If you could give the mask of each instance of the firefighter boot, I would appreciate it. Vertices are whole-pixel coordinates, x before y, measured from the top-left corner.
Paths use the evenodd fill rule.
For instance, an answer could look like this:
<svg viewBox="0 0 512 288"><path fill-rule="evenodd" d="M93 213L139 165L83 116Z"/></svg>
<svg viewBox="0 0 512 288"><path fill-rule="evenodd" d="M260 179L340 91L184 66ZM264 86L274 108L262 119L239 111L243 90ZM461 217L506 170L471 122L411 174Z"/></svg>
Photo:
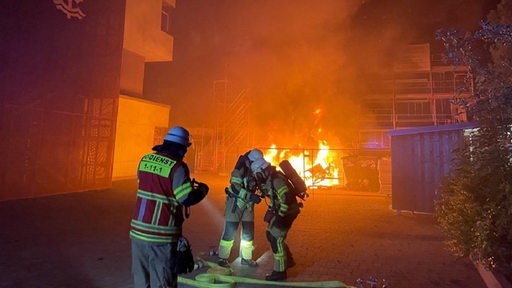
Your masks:
<svg viewBox="0 0 512 288"><path fill-rule="evenodd" d="M272 273L271 274L267 274L265 278L268 281L279 281L286 280L287 276L287 275L286 271L272 271Z"/></svg>
<svg viewBox="0 0 512 288"><path fill-rule="evenodd" d="M225 240L221 239L219 244L218 255L219 259L217 263L219 265L226 268L231 268L227 259L229 258L232 246L233 246L234 240Z"/></svg>
<svg viewBox="0 0 512 288"><path fill-rule="evenodd" d="M217 263L220 266L226 268L230 268L230 265L227 259L220 258Z"/></svg>
<svg viewBox="0 0 512 288"><path fill-rule="evenodd" d="M240 245L241 259L241 263L242 265L246 265L250 267L257 267L258 265L256 261L252 260L252 253L254 249L253 245L253 241L251 239L250 241L242 239Z"/></svg>
<svg viewBox="0 0 512 288"><path fill-rule="evenodd" d="M241 264L244 265L246 265L253 268L258 266L258 263L255 261L251 259L246 259L242 258L241 260Z"/></svg>

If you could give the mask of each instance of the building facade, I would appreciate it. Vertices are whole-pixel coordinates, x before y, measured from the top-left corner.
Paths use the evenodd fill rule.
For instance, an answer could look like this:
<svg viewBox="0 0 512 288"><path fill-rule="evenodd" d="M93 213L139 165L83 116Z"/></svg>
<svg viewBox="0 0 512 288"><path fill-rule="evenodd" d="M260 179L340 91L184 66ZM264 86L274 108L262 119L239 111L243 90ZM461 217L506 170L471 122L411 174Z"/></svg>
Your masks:
<svg viewBox="0 0 512 288"><path fill-rule="evenodd" d="M456 125L467 121L466 112L453 100L457 97L468 98L473 94L472 83L468 76L468 67L462 66L455 67L446 63L441 52L433 50L429 43L409 45L398 52L398 57L392 66L378 75L371 75L367 80L368 85L361 99L361 110L365 112L361 115L359 139L361 159L373 158L378 170L380 191L386 193L395 193L395 189L401 189L391 184L396 183L395 165L392 158L399 158L396 148L392 157L392 139L390 135L396 131L407 130L424 127L440 127L448 125ZM370 177L363 173L356 180L364 183L369 181Z"/></svg>
<svg viewBox="0 0 512 288"><path fill-rule="evenodd" d="M16 199L110 187L114 171L120 175L135 174L134 162L157 141L161 141L161 135L169 127L170 106L143 99L145 64L152 61L172 61L173 37L168 33L174 1L162 0L135 1L131 0L91 1L49 1L27 0L23 1L7 1L1 8L0 51L0 134L3 139L0 143L0 200ZM131 154L116 145L116 141L125 145L130 147ZM152 109L150 115L142 113L142 109ZM122 152L119 156L115 153L118 149Z"/></svg>
<svg viewBox="0 0 512 288"><path fill-rule="evenodd" d="M175 4L175 0L148 0L142 1L126 0L121 67L120 76L119 103L116 125L114 158L112 172L112 179L133 178L136 174L136 169L141 156L150 151L153 145L161 143L170 125L171 108L168 100L166 104L145 92L145 84L148 80L146 72L151 63L162 62L171 62L173 58L173 44L174 38L171 33L171 19Z"/></svg>
<svg viewBox="0 0 512 288"><path fill-rule="evenodd" d="M426 126L433 126L466 122L466 115L459 105L453 101L454 97L468 97L473 94L471 82L467 80L468 68L464 66L455 67L443 62L441 52L433 53L430 44L412 44L400 51L398 59L391 69L373 77L361 102L362 110L366 112L361 118L361 129L360 136L362 148L375 148L390 149L389 130Z"/></svg>

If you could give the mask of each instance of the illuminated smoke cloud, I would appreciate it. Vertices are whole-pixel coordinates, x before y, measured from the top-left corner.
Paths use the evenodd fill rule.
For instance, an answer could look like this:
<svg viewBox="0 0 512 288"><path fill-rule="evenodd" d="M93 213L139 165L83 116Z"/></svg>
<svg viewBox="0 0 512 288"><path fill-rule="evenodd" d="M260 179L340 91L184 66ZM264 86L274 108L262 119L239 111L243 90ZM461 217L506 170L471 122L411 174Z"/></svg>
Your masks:
<svg viewBox="0 0 512 288"><path fill-rule="evenodd" d="M359 1L335 0L305 1L269 0L252 1L244 0L211 1L211 6L204 5L205 1L177 1L175 49L175 62L188 79L180 79L179 83L188 87L190 95L208 95L214 80L227 79L233 83L235 89L249 89L258 128L274 142L289 141L291 136L300 139L317 138L318 128L324 133L334 134L342 142L347 142L355 134L359 112L357 101L361 94L361 88L369 84L367 74L378 72L390 65L400 48L410 43L421 43L433 41L436 30L444 27L475 28L495 2L475 1L435 0L431 1L387 0ZM322 113L315 113L318 108Z"/></svg>

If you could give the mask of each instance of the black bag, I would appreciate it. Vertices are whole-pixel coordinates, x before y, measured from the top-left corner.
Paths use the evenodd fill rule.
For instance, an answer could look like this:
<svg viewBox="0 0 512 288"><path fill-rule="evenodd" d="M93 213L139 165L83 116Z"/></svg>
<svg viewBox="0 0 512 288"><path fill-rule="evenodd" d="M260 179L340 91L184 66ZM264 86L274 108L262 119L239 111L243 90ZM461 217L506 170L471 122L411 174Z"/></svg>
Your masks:
<svg viewBox="0 0 512 288"><path fill-rule="evenodd" d="M270 223L270 222L275 215L275 213L272 209L268 209L265 214L263 219L264 221L265 222Z"/></svg>
<svg viewBox="0 0 512 288"><path fill-rule="evenodd" d="M178 240L177 249L177 255L175 269L175 273L180 274L185 274L190 272L194 270L194 259L189 241L185 237L181 236Z"/></svg>

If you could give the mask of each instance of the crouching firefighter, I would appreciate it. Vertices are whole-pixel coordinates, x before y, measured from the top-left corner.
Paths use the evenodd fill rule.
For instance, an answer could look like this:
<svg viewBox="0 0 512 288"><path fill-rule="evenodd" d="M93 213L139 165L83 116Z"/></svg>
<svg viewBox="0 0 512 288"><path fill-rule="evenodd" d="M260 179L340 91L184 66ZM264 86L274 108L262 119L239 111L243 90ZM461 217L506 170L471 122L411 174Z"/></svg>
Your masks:
<svg viewBox="0 0 512 288"><path fill-rule="evenodd" d="M132 272L135 288L177 287L178 279L178 274L184 270L182 266L190 263L180 263L177 249L178 241L182 235L182 225L185 219L184 210L204 199L209 189L206 184L191 180L188 166L183 160L188 148L191 144L189 138L189 132L181 126L175 126L170 129L164 139L163 144L152 147L155 152L143 156L139 163L137 176L138 188L134 213L132 218L130 231L132 258Z"/></svg>
<svg viewBox="0 0 512 288"><path fill-rule="evenodd" d="M254 239L254 205L261 202L261 198L256 193L257 186L256 181L249 166L255 161L263 158L263 153L258 149L253 149L240 156L231 174L230 182L230 186L225 189L226 195L225 209L224 214L225 218L224 229L219 243L218 254L219 257L218 264L224 267L230 267L228 259L234 243L235 234L241 222L241 231L240 252L241 264L251 267L257 267L258 263L252 259L254 247L253 243Z"/></svg>
<svg viewBox="0 0 512 288"><path fill-rule="evenodd" d="M252 163L251 168L257 181L258 187L262 194L269 199L268 209L264 219L268 224L266 231L266 237L270 244L273 253L274 261L273 270L271 274L267 274L266 280L273 281L285 280L287 277L287 269L293 267L295 263L289 248L285 241L288 233L294 221L300 212L300 207L296 197L287 184L288 180L282 172L276 170L276 168L262 158Z"/></svg>

